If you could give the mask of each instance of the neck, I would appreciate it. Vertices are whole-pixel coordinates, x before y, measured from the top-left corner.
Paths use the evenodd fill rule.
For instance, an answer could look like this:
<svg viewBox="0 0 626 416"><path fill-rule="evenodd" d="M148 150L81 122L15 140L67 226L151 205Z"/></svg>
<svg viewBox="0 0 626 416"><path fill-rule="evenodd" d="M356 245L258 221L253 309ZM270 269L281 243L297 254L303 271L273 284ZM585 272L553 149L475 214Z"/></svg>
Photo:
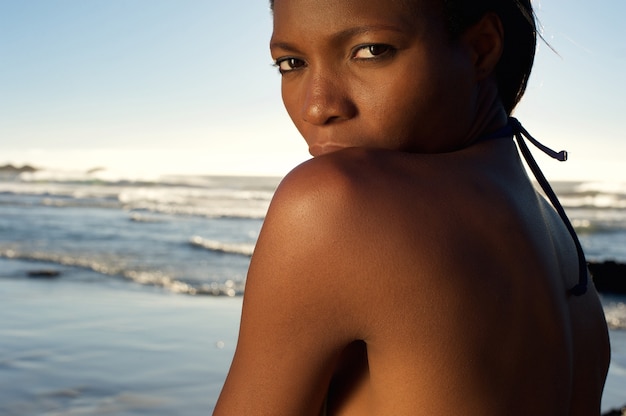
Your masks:
<svg viewBox="0 0 626 416"><path fill-rule="evenodd" d="M471 144L479 138L489 134L498 130L505 126L508 121L508 116L500 100L495 80L488 78L477 85L476 99L475 104L475 115L474 120L467 132L464 142L466 146Z"/></svg>

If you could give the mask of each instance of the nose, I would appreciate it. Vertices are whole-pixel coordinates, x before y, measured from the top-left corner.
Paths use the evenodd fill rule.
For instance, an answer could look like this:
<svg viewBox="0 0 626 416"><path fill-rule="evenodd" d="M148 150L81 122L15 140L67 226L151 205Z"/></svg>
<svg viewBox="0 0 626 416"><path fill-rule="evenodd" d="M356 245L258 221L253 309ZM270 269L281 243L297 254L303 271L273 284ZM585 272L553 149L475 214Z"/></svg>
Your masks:
<svg viewBox="0 0 626 416"><path fill-rule="evenodd" d="M357 108L345 86L340 80L338 75L334 75L312 74L310 79L306 86L302 111L302 119L306 122L315 125L321 126L352 118L357 114Z"/></svg>

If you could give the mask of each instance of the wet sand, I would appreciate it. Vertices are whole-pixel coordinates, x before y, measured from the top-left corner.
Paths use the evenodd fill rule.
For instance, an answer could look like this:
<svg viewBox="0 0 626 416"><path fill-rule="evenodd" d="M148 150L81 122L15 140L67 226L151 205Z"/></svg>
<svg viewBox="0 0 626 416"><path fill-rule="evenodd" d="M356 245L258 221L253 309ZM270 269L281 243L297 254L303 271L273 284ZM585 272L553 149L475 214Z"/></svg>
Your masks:
<svg viewBox="0 0 626 416"><path fill-rule="evenodd" d="M57 415L211 415L234 351L242 298L196 297L169 294L157 289L150 291L143 287L130 291L126 282L108 285L85 283L24 279L1 279L0 284L0 375L0 414L8 416Z"/></svg>

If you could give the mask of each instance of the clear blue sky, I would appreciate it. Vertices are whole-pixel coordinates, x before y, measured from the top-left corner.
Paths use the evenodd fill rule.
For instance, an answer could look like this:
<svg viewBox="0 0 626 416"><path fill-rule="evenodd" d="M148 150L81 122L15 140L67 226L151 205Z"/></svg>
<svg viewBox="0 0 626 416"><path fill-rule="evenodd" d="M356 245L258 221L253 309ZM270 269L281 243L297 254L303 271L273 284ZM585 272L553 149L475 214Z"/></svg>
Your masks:
<svg viewBox="0 0 626 416"><path fill-rule="evenodd" d="M270 60L267 45L271 30L271 17L266 0L0 0L0 162L83 169L98 166L138 173L196 173L283 174L308 156L305 145L283 111L279 93L280 79ZM539 162L553 179L626 179L626 134L623 126L626 91L626 31L622 20L626 13L625 0L582 1L554 0L534 3L544 28L543 35L559 55L541 43L528 92L516 114L531 133L551 147L570 150L570 161L563 165L538 155Z"/></svg>

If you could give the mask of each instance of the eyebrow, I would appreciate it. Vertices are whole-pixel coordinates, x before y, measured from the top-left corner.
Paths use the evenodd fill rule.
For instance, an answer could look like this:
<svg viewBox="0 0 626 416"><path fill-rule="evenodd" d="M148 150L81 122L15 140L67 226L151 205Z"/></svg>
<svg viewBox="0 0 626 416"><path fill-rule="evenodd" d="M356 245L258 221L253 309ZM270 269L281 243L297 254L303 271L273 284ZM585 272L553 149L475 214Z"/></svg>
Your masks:
<svg viewBox="0 0 626 416"><path fill-rule="evenodd" d="M397 26L384 24L378 24L376 25L367 25L348 28L332 34L330 37L333 42L340 42L365 33L379 31L392 31L402 33L406 32ZM271 41L270 45L270 49L280 49L297 53L301 53L301 51L294 45L288 42L278 41Z"/></svg>

